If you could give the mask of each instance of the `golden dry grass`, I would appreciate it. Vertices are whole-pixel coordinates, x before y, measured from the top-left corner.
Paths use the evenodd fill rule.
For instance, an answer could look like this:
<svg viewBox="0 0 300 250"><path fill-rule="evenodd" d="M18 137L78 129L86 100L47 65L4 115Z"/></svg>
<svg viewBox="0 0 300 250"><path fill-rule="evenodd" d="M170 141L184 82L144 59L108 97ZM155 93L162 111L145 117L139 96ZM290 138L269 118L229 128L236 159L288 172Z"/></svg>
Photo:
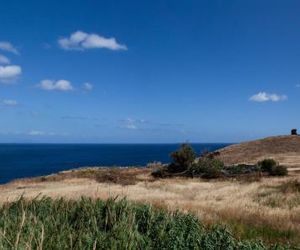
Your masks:
<svg viewBox="0 0 300 250"><path fill-rule="evenodd" d="M272 158L281 164L290 167L300 167L300 136L277 136L273 137L269 137L264 139L247 142L242 143L226 147L218 151L220 154L219 158L224 161L227 165L234 164L242 163L249 164L255 164L259 161L268 158Z"/></svg>
<svg viewBox="0 0 300 250"><path fill-rule="evenodd" d="M198 216L207 224L224 222L234 225L259 228L270 228L275 231L292 232L290 240L300 243L300 202L296 201L300 198L300 193L290 192L292 193L281 192L280 185L295 180L300 181L300 176L296 172L285 178L263 178L259 181L251 182L244 182L233 180L205 181L198 179L176 178L155 180L149 175L150 169L130 169L120 171L119 181L105 181L101 179L90 178L91 174L95 174L100 171L103 177L106 171L111 174L111 170L88 169L70 172L70 171L48 177L23 180L0 186L0 202L12 201L17 199L21 196L28 198L33 198L37 196L64 197L72 199L77 199L83 196L106 199L110 197L125 197L133 201L144 202L172 210L177 209L188 212L192 212ZM122 176L127 176L126 182L122 182ZM293 202L292 206L286 205L289 201ZM128 176L133 178L135 182L132 182Z"/></svg>

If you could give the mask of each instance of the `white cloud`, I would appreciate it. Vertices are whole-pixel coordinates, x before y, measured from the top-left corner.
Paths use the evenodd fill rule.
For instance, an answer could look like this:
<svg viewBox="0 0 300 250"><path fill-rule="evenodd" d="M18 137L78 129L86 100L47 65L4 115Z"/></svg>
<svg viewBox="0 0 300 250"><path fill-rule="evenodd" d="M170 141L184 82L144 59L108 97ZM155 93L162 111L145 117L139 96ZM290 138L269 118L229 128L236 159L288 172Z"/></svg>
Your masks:
<svg viewBox="0 0 300 250"><path fill-rule="evenodd" d="M22 70L20 66L14 65L10 65L8 66L0 66L0 82L8 83L14 80L22 73Z"/></svg>
<svg viewBox="0 0 300 250"><path fill-rule="evenodd" d="M126 118L126 119L120 121L124 124L121 125L122 128L131 129L129 130L134 130L138 129L137 122L135 119L130 118Z"/></svg>
<svg viewBox="0 0 300 250"><path fill-rule="evenodd" d="M2 99L4 100L0 100L0 104L4 105L5 106L17 106L18 104L19 103L15 100L7 99Z"/></svg>
<svg viewBox="0 0 300 250"><path fill-rule="evenodd" d="M51 91L57 90L58 91L70 91L74 89L71 83L72 82L70 82L66 80L60 80L56 81L45 79L40 82L40 84L38 84L38 87L44 90Z"/></svg>
<svg viewBox="0 0 300 250"><path fill-rule="evenodd" d="M137 129L137 126L133 124L128 124L124 126L126 127L124 128L135 130Z"/></svg>
<svg viewBox="0 0 300 250"><path fill-rule="evenodd" d="M61 136L66 137L64 136L68 136L71 134L67 133L62 133L48 132L40 130L31 130L31 131L23 133L21 134L24 134L35 137L46 137Z"/></svg>
<svg viewBox="0 0 300 250"><path fill-rule="evenodd" d="M9 52L16 54L19 54L18 50L9 42L4 41L0 41L0 50L6 51Z"/></svg>
<svg viewBox="0 0 300 250"><path fill-rule="evenodd" d="M28 135L33 136L41 136L45 135L45 132L37 130L31 130L28 134Z"/></svg>
<svg viewBox="0 0 300 250"><path fill-rule="evenodd" d="M47 137L58 136L66 136L70 135L68 133L64 133L58 134L54 132L47 132L40 130L32 130L27 133L24 133L22 134L26 134L30 136L34 136L36 137L43 136Z"/></svg>
<svg viewBox="0 0 300 250"><path fill-rule="evenodd" d="M134 130L140 129L144 124L149 123L146 120L142 119L137 119L127 118L122 120L121 119L122 126L121 124L121 128L124 128Z"/></svg>
<svg viewBox="0 0 300 250"><path fill-rule="evenodd" d="M0 64L10 64L10 60L5 56L0 54Z"/></svg>
<svg viewBox="0 0 300 250"><path fill-rule="evenodd" d="M91 83L85 82L87 83L83 83L83 89L87 91L91 91L93 89L93 85Z"/></svg>
<svg viewBox="0 0 300 250"><path fill-rule="evenodd" d="M58 43L62 49L69 50L83 50L87 49L104 48L112 50L127 50L127 49L126 45L119 44L116 40L116 39L112 37L110 38L106 38L97 34L90 33L86 33L81 31L76 31L69 36L71 37L66 38L62 38L58 40Z"/></svg>
<svg viewBox="0 0 300 250"><path fill-rule="evenodd" d="M271 94L264 92L260 92L250 97L250 101L259 102L269 102L267 101L275 102L287 100L288 97L285 95Z"/></svg>

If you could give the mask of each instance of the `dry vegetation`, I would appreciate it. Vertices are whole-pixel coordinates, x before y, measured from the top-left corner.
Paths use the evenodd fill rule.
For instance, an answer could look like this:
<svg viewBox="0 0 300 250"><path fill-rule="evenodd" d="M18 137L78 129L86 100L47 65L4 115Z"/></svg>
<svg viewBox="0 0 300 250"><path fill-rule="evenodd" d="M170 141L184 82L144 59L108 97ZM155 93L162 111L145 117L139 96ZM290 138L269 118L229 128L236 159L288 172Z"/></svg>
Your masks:
<svg viewBox="0 0 300 250"><path fill-rule="evenodd" d="M270 137L263 139L249 142L245 142L240 144L230 146L223 149L219 150L220 154L219 158L227 165L235 164L239 163L252 164L258 163L257 162L266 158L271 158L278 162L282 165L289 167L300 167L300 136L278 136L274 137Z"/></svg>
<svg viewBox="0 0 300 250"><path fill-rule="evenodd" d="M55 175L31 179L16 181L6 185L0 186L0 202L17 200L20 196L31 198L38 196L62 197L77 199L83 196L106 199L112 197L126 197L130 200L149 203L159 207L164 207L170 210L177 210L193 212L206 224L225 223L233 228L236 235L242 238L262 238L266 241L273 242L291 242L295 244L300 244L300 194L299 189L300 175L295 172L287 177L278 178L272 177L262 177L249 181L229 179L225 180L206 181L199 179L176 178L155 180L150 176L151 169L139 169L135 168L119 169L88 168L79 170L68 171Z"/></svg>
<svg viewBox="0 0 300 250"><path fill-rule="evenodd" d="M145 179L150 180L147 175L150 174L151 170L150 168L145 168L123 167L101 167L97 168L85 168L60 172L57 174L29 179L27 180L31 181L34 180L35 182L56 181L61 181L66 179L79 178L86 178L94 180L101 183L113 183L121 185L131 185L135 184L139 181L141 181ZM22 182L26 182L25 178Z"/></svg>

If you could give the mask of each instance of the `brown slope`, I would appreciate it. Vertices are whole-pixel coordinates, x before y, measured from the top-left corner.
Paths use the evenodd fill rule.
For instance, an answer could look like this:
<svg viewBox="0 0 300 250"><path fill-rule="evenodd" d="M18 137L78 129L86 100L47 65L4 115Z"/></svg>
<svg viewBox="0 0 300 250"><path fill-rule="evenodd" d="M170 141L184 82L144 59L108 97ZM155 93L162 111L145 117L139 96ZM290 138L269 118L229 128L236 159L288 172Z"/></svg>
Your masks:
<svg viewBox="0 0 300 250"><path fill-rule="evenodd" d="M268 158L272 158L277 161L281 164L290 167L300 167L300 136L278 136L274 137L270 137L263 139L252 141L242 143L229 146L219 150L218 151L220 154L219 158L225 162L225 164L238 164L243 163L250 164L254 164L263 159Z"/></svg>

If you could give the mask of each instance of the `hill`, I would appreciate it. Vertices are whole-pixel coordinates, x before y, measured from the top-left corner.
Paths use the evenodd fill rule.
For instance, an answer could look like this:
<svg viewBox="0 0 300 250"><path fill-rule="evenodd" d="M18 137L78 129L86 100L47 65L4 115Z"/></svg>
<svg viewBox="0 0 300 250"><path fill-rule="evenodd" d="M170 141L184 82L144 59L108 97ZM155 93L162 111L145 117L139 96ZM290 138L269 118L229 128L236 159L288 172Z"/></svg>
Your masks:
<svg viewBox="0 0 300 250"><path fill-rule="evenodd" d="M229 165L234 164L238 164L242 163L249 164L254 164L261 160L268 158L272 158L277 161L281 164L290 167L300 167L300 136L293 136L275 136L253 141L245 142L238 144L232 145L216 151L220 153L219 158L224 161L224 163Z"/></svg>

